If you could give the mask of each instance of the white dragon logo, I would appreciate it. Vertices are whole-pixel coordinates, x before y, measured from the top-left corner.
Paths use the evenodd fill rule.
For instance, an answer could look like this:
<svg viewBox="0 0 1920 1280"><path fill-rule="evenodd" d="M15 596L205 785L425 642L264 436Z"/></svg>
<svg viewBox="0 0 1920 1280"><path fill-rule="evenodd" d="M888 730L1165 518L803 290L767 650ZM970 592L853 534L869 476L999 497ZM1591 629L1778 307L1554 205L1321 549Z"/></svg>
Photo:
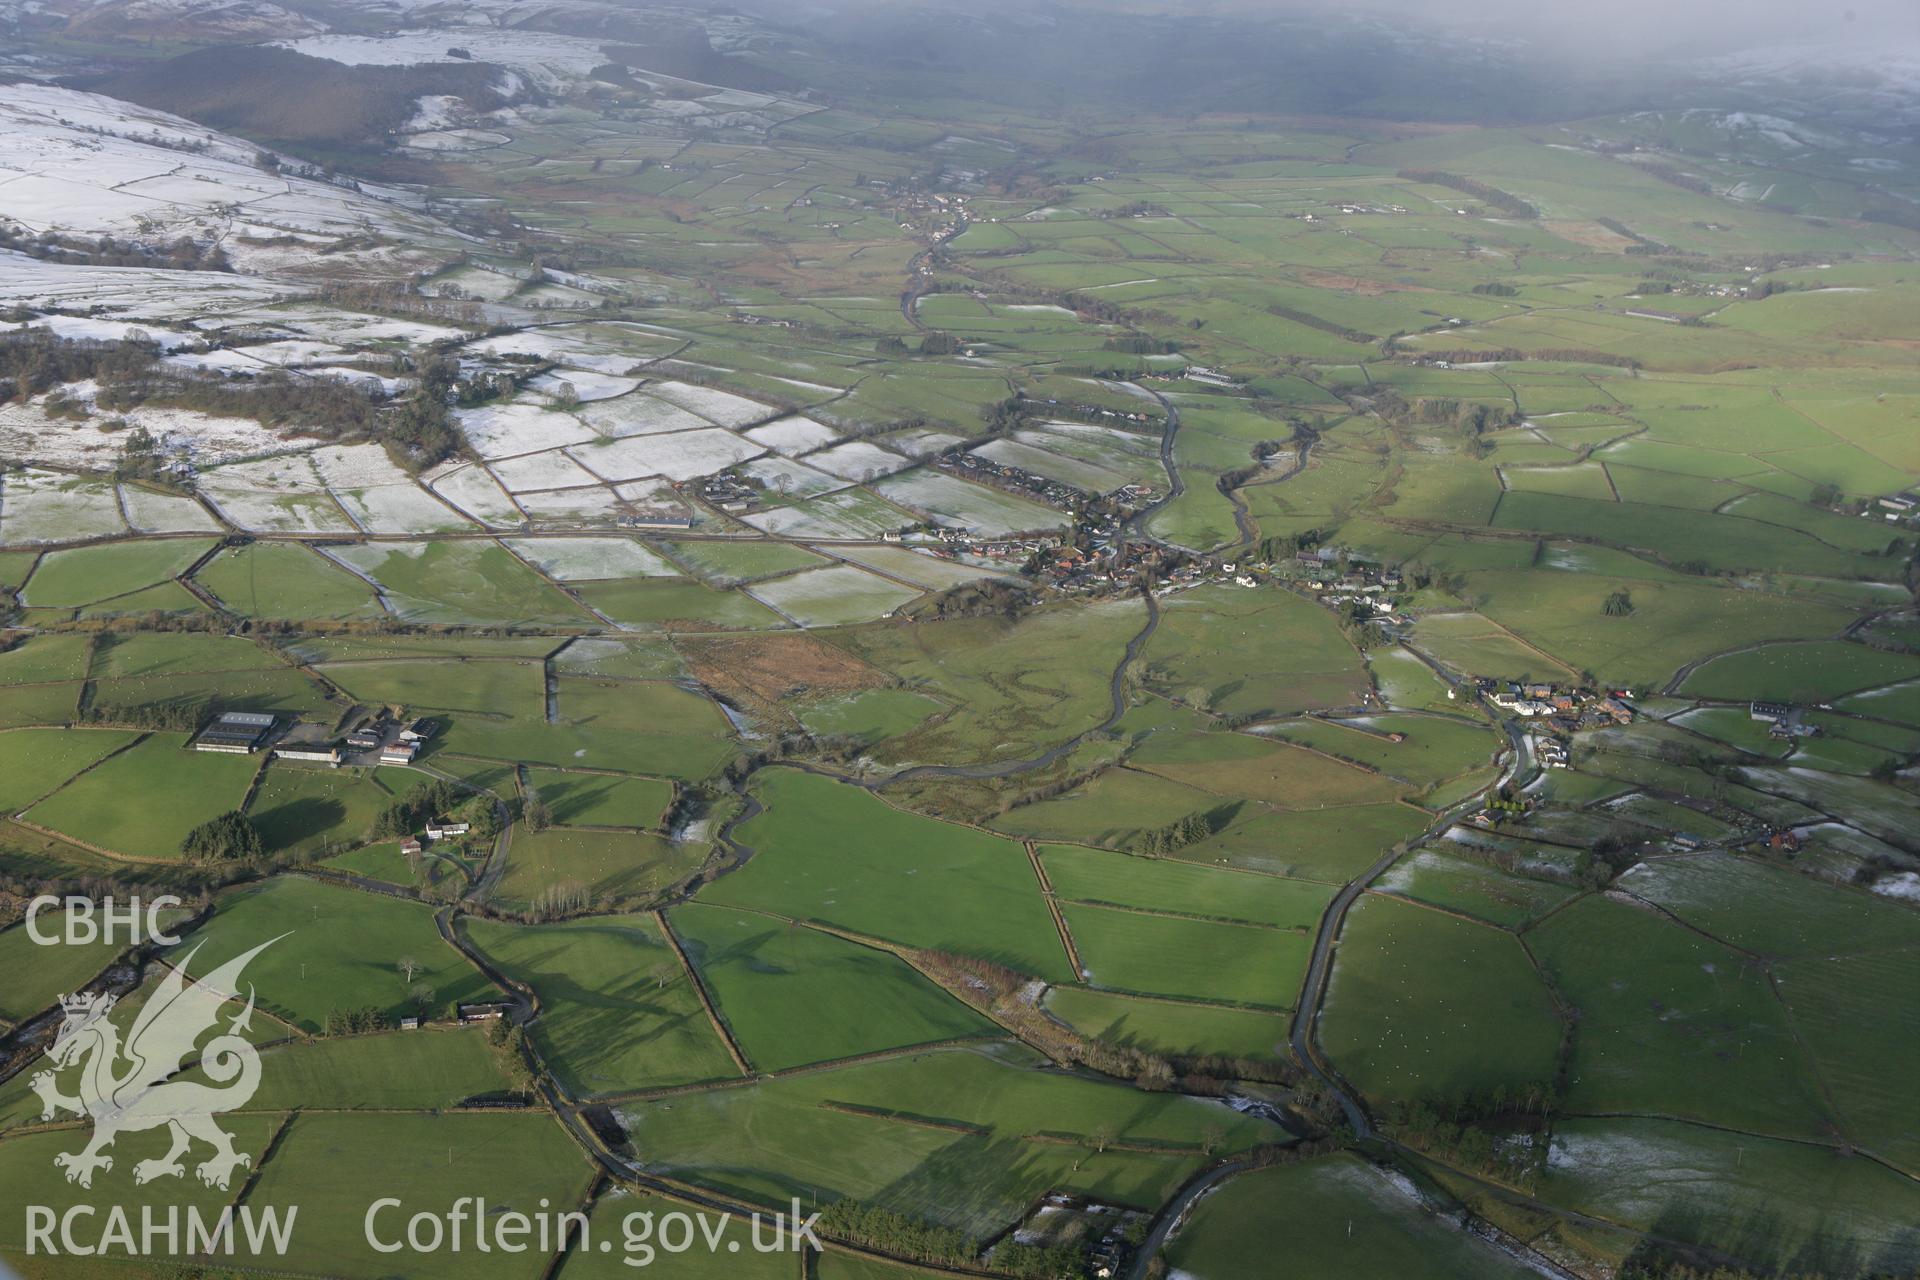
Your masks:
<svg viewBox="0 0 1920 1280"><path fill-rule="evenodd" d="M111 1171L114 1160L103 1151L122 1133L169 1127L172 1145L165 1157L140 1161L133 1170L136 1184L185 1174L181 1159L197 1139L214 1147L214 1156L197 1166L197 1175L204 1184L226 1190L235 1169L251 1165L252 1157L234 1150L232 1140L214 1121L214 1115L246 1104L261 1080L258 1050L244 1038L255 1003L250 985L245 1008L197 1056L197 1067L220 1088L193 1081L169 1079L193 1064L196 1042L217 1020L220 1007L237 996L236 984L243 967L278 937L237 956L201 980L184 977L199 946L172 968L137 1014L124 1046L109 1018L118 998L84 993L61 999L65 1019L47 1056L54 1065L30 1080L43 1103L42 1121L66 1112L93 1119L93 1137L83 1150L54 1156L68 1181L89 1188L96 1170ZM58 1072L81 1065L77 1097L59 1092Z"/></svg>

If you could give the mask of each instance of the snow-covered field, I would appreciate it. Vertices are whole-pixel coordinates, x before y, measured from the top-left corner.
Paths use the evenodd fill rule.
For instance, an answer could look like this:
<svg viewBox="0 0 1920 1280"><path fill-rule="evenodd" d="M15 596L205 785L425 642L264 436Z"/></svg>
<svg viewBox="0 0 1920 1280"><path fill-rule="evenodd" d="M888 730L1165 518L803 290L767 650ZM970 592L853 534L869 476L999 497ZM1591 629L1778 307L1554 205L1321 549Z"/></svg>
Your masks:
<svg viewBox="0 0 1920 1280"><path fill-rule="evenodd" d="M599 433L612 438L690 430L710 425L707 420L665 401L654 399L642 391L610 400L593 402L582 407L578 416Z"/></svg>
<svg viewBox="0 0 1920 1280"><path fill-rule="evenodd" d="M924 593L900 585L850 565L835 565L753 584L742 590L803 625L819 626L868 621L881 617Z"/></svg>
<svg viewBox="0 0 1920 1280"><path fill-rule="evenodd" d="M772 406L726 392L698 385L669 380L652 384L648 389L651 394L690 411L718 425L738 427L770 418L776 411Z"/></svg>
<svg viewBox="0 0 1920 1280"><path fill-rule="evenodd" d="M1127 483L1127 477L1090 462L1070 457L1014 439L998 439L989 442L972 452L1002 465L1011 466L1095 493L1105 493Z"/></svg>
<svg viewBox="0 0 1920 1280"><path fill-rule="evenodd" d="M416 212L417 198L398 189L363 184L358 191L262 169L254 161L259 147L172 115L95 94L43 84L13 84L0 102L0 130L8 140L0 156L0 213L31 229L172 239L184 234L217 235L243 216L248 223L335 238L368 233L420 237L440 230Z"/></svg>
<svg viewBox="0 0 1920 1280"><path fill-rule="evenodd" d="M412 477L394 465L380 446L366 444L350 446L331 446L313 451L313 466L333 497L360 527L371 534L426 533L454 530L471 530L471 524L419 487Z"/></svg>
<svg viewBox="0 0 1920 1280"><path fill-rule="evenodd" d="M95 440L108 442L116 455L124 438L124 431L101 432L99 424L117 419L128 429L138 427L147 430L164 451L185 456L201 466L295 449L301 446L250 418L211 416L187 409L140 405L114 410L93 409L93 418L85 423L46 418L38 411L45 398L29 405L9 407L20 411L18 418L0 409L0 420L39 441L41 456L72 448L95 459L90 465L99 465ZM96 388L90 383L74 383L63 388L69 398L92 404ZM14 456L35 456L23 448Z"/></svg>
<svg viewBox="0 0 1920 1280"><path fill-rule="evenodd" d="M201 474L197 482L201 492L230 524L254 532L356 532L357 528L329 495L309 455L302 453L214 468Z"/></svg>
<svg viewBox="0 0 1920 1280"><path fill-rule="evenodd" d="M69 475L61 472L29 469L0 474L0 546L50 544L77 541L126 531L126 525L120 513L113 486L104 480Z"/></svg>
<svg viewBox="0 0 1920 1280"><path fill-rule="evenodd" d="M571 371L563 374L546 373L526 384L533 390L563 401L568 398L569 390L573 398L582 402L606 400L625 395L635 390L640 384L639 379L584 371Z"/></svg>
<svg viewBox="0 0 1920 1280"><path fill-rule="evenodd" d="M616 511L614 495L606 486L540 491L516 495L517 503L536 519L568 523L610 521Z"/></svg>
<svg viewBox="0 0 1920 1280"><path fill-rule="evenodd" d="M885 444L911 457L927 457L965 442L961 437L947 433L923 428L914 428L891 433L882 438Z"/></svg>
<svg viewBox="0 0 1920 1280"><path fill-rule="evenodd" d="M558 450L522 456L490 464L489 469L509 492L520 492L598 484L601 478L591 473L564 452Z"/></svg>
<svg viewBox="0 0 1920 1280"><path fill-rule="evenodd" d="M430 488L444 499L470 516L494 527L512 527L522 524L524 517L501 487L483 467L473 464L459 464L429 473L427 480Z"/></svg>
<svg viewBox="0 0 1920 1280"><path fill-rule="evenodd" d="M142 325L130 321L56 314L37 317L21 323L20 329L44 329L62 339L72 340L121 341L137 340L153 343L166 353L202 340L200 336L162 327Z"/></svg>
<svg viewBox="0 0 1920 1280"><path fill-rule="evenodd" d="M645 349L630 350L610 336L599 336L576 326L556 326L493 336L470 343L461 350L468 356L527 355L553 361L568 368L622 376L652 357ZM602 326L603 330L619 331L612 326Z"/></svg>
<svg viewBox="0 0 1920 1280"><path fill-rule="evenodd" d="M764 452L760 447L729 431L711 428L660 435L646 435L582 445L569 452L596 474L618 481L659 475L674 480L686 480L710 475Z"/></svg>
<svg viewBox="0 0 1920 1280"><path fill-rule="evenodd" d="M846 487L850 483L787 458L769 455L744 464L741 468L742 473L760 482L773 493L794 498L812 497Z"/></svg>
<svg viewBox="0 0 1920 1280"><path fill-rule="evenodd" d="M804 460L810 466L850 480L862 481L894 473L914 464L910 460L864 440L854 440L807 455Z"/></svg>
<svg viewBox="0 0 1920 1280"><path fill-rule="evenodd" d="M0 250L0 305L46 309L95 310L156 321L191 322L235 312L292 292L295 285L217 272L180 272L141 267L112 267L69 265L42 261L11 250ZM5 212L4 185L0 185L0 214Z"/></svg>
<svg viewBox="0 0 1920 1280"><path fill-rule="evenodd" d="M875 539L882 533L903 528L912 522L907 516L859 491L844 491L795 505L742 516L744 523L768 533L801 538L840 539Z"/></svg>
<svg viewBox="0 0 1920 1280"><path fill-rule="evenodd" d="M875 490L891 500L925 514L937 524L992 535L1017 531L1062 528L1068 521L1062 512L951 477L936 471L923 468L877 482Z"/></svg>
<svg viewBox="0 0 1920 1280"><path fill-rule="evenodd" d="M680 577L680 571L661 556L628 537L606 537L508 538L503 540L509 548L553 578L567 582L642 577Z"/></svg>
<svg viewBox="0 0 1920 1280"><path fill-rule="evenodd" d="M135 531L148 533L214 531L220 528L219 522L199 503L190 498L157 492L129 484L121 484L119 488L120 500L127 519Z"/></svg>
<svg viewBox="0 0 1920 1280"><path fill-rule="evenodd" d="M840 439L840 432L806 417L795 415L744 432L748 438L783 455L794 456L829 445Z"/></svg>
<svg viewBox="0 0 1920 1280"><path fill-rule="evenodd" d="M857 563L930 589L942 589L985 578L1016 576L1008 572L982 568L908 548L891 546L835 548L835 553Z"/></svg>
<svg viewBox="0 0 1920 1280"><path fill-rule="evenodd" d="M558 93L608 61L601 41L520 29L508 30L463 27L456 30L417 30L365 36L330 33L274 43L306 55L349 65L414 65L463 61L448 54L454 46L469 51L471 59L511 69L544 93Z"/></svg>
<svg viewBox="0 0 1920 1280"><path fill-rule="evenodd" d="M571 414L528 403L505 402L454 411L455 415L475 450L484 458L494 459L541 452L596 439L595 432Z"/></svg>

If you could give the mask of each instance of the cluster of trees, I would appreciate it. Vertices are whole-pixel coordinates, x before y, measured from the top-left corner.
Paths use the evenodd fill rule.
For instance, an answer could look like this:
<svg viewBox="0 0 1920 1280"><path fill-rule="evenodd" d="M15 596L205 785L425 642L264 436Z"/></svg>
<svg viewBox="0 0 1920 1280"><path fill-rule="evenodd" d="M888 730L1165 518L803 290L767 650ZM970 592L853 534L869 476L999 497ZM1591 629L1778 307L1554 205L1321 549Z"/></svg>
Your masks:
<svg viewBox="0 0 1920 1280"><path fill-rule="evenodd" d="M1722 1265L1697 1265L1660 1257L1645 1258L1630 1257L1617 1273L1617 1280L1778 1280L1780 1273L1773 1271L1755 1271L1742 1267ZM1824 1280L1824 1273L1796 1271L1792 1280Z"/></svg>
<svg viewBox="0 0 1920 1280"><path fill-rule="evenodd" d="M1375 409L1383 418L1396 423L1413 423L1446 426L1456 429L1471 440L1489 432L1512 426L1523 420L1523 416L1515 406L1447 397L1421 397L1409 402L1391 389L1385 389L1375 397Z"/></svg>
<svg viewBox="0 0 1920 1280"><path fill-rule="evenodd" d="M475 840L491 839L498 831L497 815L490 797L468 793L445 779L432 779L411 791L384 810L374 821L369 830L369 839L375 840L406 835L418 830L429 820L438 817L451 817L468 822L471 826L470 837Z"/></svg>
<svg viewBox="0 0 1920 1280"><path fill-rule="evenodd" d="M1208 815L1195 811L1166 826L1144 832L1138 842L1140 850L1149 854L1168 854L1210 837L1213 833L1213 825Z"/></svg>
<svg viewBox="0 0 1920 1280"><path fill-rule="evenodd" d="M1492 1174L1516 1185L1525 1185L1534 1175L1545 1153L1545 1143L1532 1141L1558 1106L1555 1086L1542 1080L1512 1085L1502 1085L1449 1098L1432 1098L1388 1104L1382 1116L1383 1125L1398 1142L1477 1171Z"/></svg>
<svg viewBox="0 0 1920 1280"><path fill-rule="evenodd" d="M1594 364L1631 369L1639 368L1639 362L1629 357L1591 348L1540 348L1529 351L1510 347L1487 349L1421 350L1418 358L1442 361L1453 364L1510 363L1532 360Z"/></svg>
<svg viewBox="0 0 1920 1280"><path fill-rule="evenodd" d="M1379 336L1345 326L1301 310L1280 304L1270 304L1266 309L1270 314L1341 338L1347 341L1360 344L1372 344L1380 341Z"/></svg>
<svg viewBox="0 0 1920 1280"><path fill-rule="evenodd" d="M334 1009L329 1011L324 1020L322 1034L328 1036L341 1036L377 1032L389 1029L392 1024L386 1011L376 1006L367 1006L353 1009Z"/></svg>
<svg viewBox="0 0 1920 1280"><path fill-rule="evenodd" d="M830 1236L899 1257L937 1264L975 1266L980 1246L977 1240L959 1229L930 1224L887 1209L864 1205L850 1198L834 1202L820 1213L820 1228Z"/></svg>
<svg viewBox="0 0 1920 1280"><path fill-rule="evenodd" d="M1086 1259L1082 1250L1071 1243L1059 1243L1048 1246L1030 1245L1009 1238L994 1249L988 1261L992 1269L1023 1280L1076 1280L1084 1274Z"/></svg>
<svg viewBox="0 0 1920 1280"><path fill-rule="evenodd" d="M563 881L547 887L534 897L525 916L529 921L538 922L562 918L590 910L596 903L596 896L588 886L578 881Z"/></svg>
<svg viewBox="0 0 1920 1280"><path fill-rule="evenodd" d="M416 113L423 94L461 97L478 112L504 105L506 99L497 89L498 69L486 64L437 62L403 66L350 66L263 44L201 48L172 58L143 60L92 85L95 89L249 136L338 147L358 141L382 142ZM330 182L334 177L316 165L288 166L304 177Z"/></svg>
<svg viewBox="0 0 1920 1280"><path fill-rule="evenodd" d="M1080 1066L1150 1091L1180 1091L1217 1096L1231 1080L1257 1080L1284 1085L1294 1085L1300 1078L1292 1064L1279 1059L1240 1059L1217 1055L1184 1058L1158 1054L1082 1034L1041 1010L1023 996L1033 982L1032 976L982 958L941 951L917 951L908 957L917 969L956 996L1010 1029L1022 1040L1061 1063Z"/></svg>
<svg viewBox="0 0 1920 1280"><path fill-rule="evenodd" d="M38 329L0 335L0 403L31 398L67 383L89 380L97 383L96 406L110 413L146 404L191 410L214 416L249 417L270 426L296 425L309 434L328 437L373 432L378 421L375 406L365 393L344 382L322 378L295 378L278 369L246 383L160 363L157 344L134 337L120 341L62 338Z"/></svg>
<svg viewBox="0 0 1920 1280"><path fill-rule="evenodd" d="M488 1026L488 1038L496 1064L511 1093L530 1096L535 1091L535 1076L530 1064L530 1049L525 1029L504 1019L497 1019Z"/></svg>
<svg viewBox="0 0 1920 1280"><path fill-rule="evenodd" d="M1180 350L1180 344L1177 340L1156 338L1145 335L1122 335L1109 338L1102 344L1105 350L1139 355L1174 354Z"/></svg>
<svg viewBox="0 0 1920 1280"><path fill-rule="evenodd" d="M217 243L199 244L189 237L181 237L161 247L128 240L117 240L112 236L84 237L47 230L35 234L15 225L0 225L0 246L39 259L63 264L155 268L192 271L232 271L227 255Z"/></svg>
<svg viewBox="0 0 1920 1280"><path fill-rule="evenodd" d="M1620 236L1633 242L1633 247L1629 252L1637 251L1648 252L1669 252L1670 247L1648 238L1637 232L1621 221L1610 217L1600 216L1595 219L1598 224Z"/></svg>
<svg viewBox="0 0 1920 1280"><path fill-rule="evenodd" d="M1424 169L1402 169L1397 176L1406 180L1447 187L1471 196L1513 218L1532 219L1539 216L1539 210L1523 199L1506 191L1464 176L1445 171Z"/></svg>
<svg viewBox="0 0 1920 1280"><path fill-rule="evenodd" d="M224 813L194 828L183 839L180 848L182 855L197 862L248 862L264 857L265 849L258 830L243 812L237 810Z"/></svg>
<svg viewBox="0 0 1920 1280"><path fill-rule="evenodd" d="M195 732L213 715L217 714L221 704L216 697L202 701L184 701L129 704L89 704L77 717L82 724L107 725L163 732Z"/></svg>
<svg viewBox="0 0 1920 1280"><path fill-rule="evenodd" d="M1016 617L1034 604L1033 594L1023 587L1007 581L993 579L961 584L938 595L919 611L916 616L943 619L989 616Z"/></svg>
<svg viewBox="0 0 1920 1280"><path fill-rule="evenodd" d="M1649 163L1638 166L1641 171L1671 185L1700 194L1711 195L1715 193L1712 185L1704 179L1664 164Z"/></svg>

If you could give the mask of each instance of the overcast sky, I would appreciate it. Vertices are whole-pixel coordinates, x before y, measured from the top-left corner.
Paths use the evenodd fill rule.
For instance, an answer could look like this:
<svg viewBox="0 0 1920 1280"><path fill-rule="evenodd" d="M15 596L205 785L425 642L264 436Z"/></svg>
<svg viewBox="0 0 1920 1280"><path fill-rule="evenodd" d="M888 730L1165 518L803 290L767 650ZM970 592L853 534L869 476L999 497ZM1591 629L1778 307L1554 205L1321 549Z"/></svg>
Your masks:
<svg viewBox="0 0 1920 1280"><path fill-rule="evenodd" d="M1593 48L1624 52L1637 47L1665 51L1715 51L1796 42L1859 43L1875 47L1901 46L1920 54L1920 0L1457 0L1362 0L1368 7L1397 12L1450 28L1514 34L1580 51ZM1254 0L1247 9L1262 7Z"/></svg>

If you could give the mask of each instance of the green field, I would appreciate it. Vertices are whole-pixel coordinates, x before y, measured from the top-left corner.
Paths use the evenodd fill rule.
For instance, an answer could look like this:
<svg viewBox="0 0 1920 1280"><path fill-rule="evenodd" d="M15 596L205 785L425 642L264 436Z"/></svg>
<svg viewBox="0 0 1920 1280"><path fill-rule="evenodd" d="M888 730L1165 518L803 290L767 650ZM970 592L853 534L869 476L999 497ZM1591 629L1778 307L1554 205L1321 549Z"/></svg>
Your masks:
<svg viewBox="0 0 1920 1280"><path fill-rule="evenodd" d="M1765 974L1740 955L1642 910L1601 898L1585 898L1557 914L1529 935L1541 965L1566 1000L1579 1009L1567 1086L1569 1106L1582 1113L1630 1112L1684 1118L1782 1136L1812 1138L1831 1124L1801 1041Z"/></svg>
<svg viewBox="0 0 1920 1280"><path fill-rule="evenodd" d="M902 689L883 688L869 690L816 703L799 712L802 722L809 731L820 737L854 739L865 745L908 733L932 716L946 709L945 703L924 694Z"/></svg>
<svg viewBox="0 0 1920 1280"><path fill-rule="evenodd" d="M215 545L208 540L133 542L52 552L44 556L21 592L23 603L36 607L79 607L124 596L180 575Z"/></svg>
<svg viewBox="0 0 1920 1280"><path fill-rule="evenodd" d="M549 806L555 822L565 825L657 828L672 802L674 791L673 784L659 779L532 769L527 773L528 786Z"/></svg>
<svg viewBox="0 0 1920 1280"><path fill-rule="evenodd" d="M232 610L252 617L302 619L377 617L383 613L369 584L304 546L281 543L256 543L217 554L194 575L194 580Z"/></svg>
<svg viewBox="0 0 1920 1280"><path fill-rule="evenodd" d="M1896 1012L1907 1006L1920 972L1920 949L1908 947L1851 955L1810 956L1776 965L1775 974L1792 1018L1833 1097L1834 1106L1851 1140L1909 1170L1920 1157L1920 1128L1902 1084L1902 1064L1912 1059L1920 1034L1914 1018Z"/></svg>
<svg viewBox="0 0 1920 1280"><path fill-rule="evenodd" d="M266 1050L262 1057L262 1085L249 1104L252 1110L282 1111L298 1109L387 1111L454 1107L468 1099L503 1092L507 1086L484 1030L478 1027L437 1027L425 1030L346 1038L301 1041Z"/></svg>
<svg viewBox="0 0 1920 1280"><path fill-rule="evenodd" d="M1801 644L1783 644L1743 650L1714 659L1693 671L1681 685L1680 693L1696 697L1782 701L1829 701L1844 695L1920 676L1920 658L1836 641L1820 641Z"/></svg>
<svg viewBox="0 0 1920 1280"><path fill-rule="evenodd" d="M1302 931L1230 924L1110 908L1069 905L1062 908L1090 984L1102 988L1291 1010L1295 1006L1312 942Z"/></svg>
<svg viewBox="0 0 1920 1280"><path fill-rule="evenodd" d="M1488 764L1499 745L1498 737L1486 726L1442 716L1399 713L1337 721L1308 718L1276 723L1269 730L1274 736L1365 765L1417 787L1429 786Z"/></svg>
<svg viewBox="0 0 1920 1280"><path fill-rule="evenodd" d="M1047 846L1039 852L1055 892L1062 900L1115 905L1224 920L1251 922L1301 932L1312 929L1332 894L1325 886L1217 870L1170 861L1110 854L1064 846Z"/></svg>
<svg viewBox="0 0 1920 1280"><path fill-rule="evenodd" d="M1830 1274L1857 1274L1864 1258L1898 1269L1911 1268L1920 1258L1910 1227L1920 1213L1920 1198L1911 1181L1878 1164L1826 1148L1654 1119L1568 1120L1557 1126L1543 1191L1556 1202L1674 1239L1733 1251L1761 1266L1815 1267Z"/></svg>
<svg viewBox="0 0 1920 1280"><path fill-rule="evenodd" d="M79 772L135 741L139 735L128 731L114 730L21 729L0 733L0 809L14 814L61 786Z"/></svg>
<svg viewBox="0 0 1920 1280"><path fill-rule="evenodd" d="M1149 685L1194 706L1225 714L1262 716L1356 704L1367 684L1359 656L1339 632L1328 612L1291 593L1241 591L1224 587L1210 587L1177 596L1164 606L1161 624L1146 651L1145 678ZM1284 654L1284 664L1272 661Z"/></svg>
<svg viewBox="0 0 1920 1280"><path fill-rule="evenodd" d="M462 925L473 944L511 977L532 987L540 996L542 1015L533 1032L544 1058L569 1088L592 1096L738 1075L686 974L649 915L603 917L531 928L474 920Z"/></svg>
<svg viewBox="0 0 1920 1280"><path fill-rule="evenodd" d="M412 622L486 624L517 626L586 626L592 617L505 548L489 542L446 541L402 544L358 544L333 550L345 564L379 584L383 598L398 617Z"/></svg>
<svg viewBox="0 0 1920 1280"><path fill-rule="evenodd" d="M727 586L828 564L824 557L790 544L767 541L738 541L703 540L668 543L671 554L714 585Z"/></svg>
<svg viewBox="0 0 1920 1280"><path fill-rule="evenodd" d="M24 922L0 932L0 961L14 977L0 992L0 1020L17 1024L54 1005L59 998L79 990L126 949L122 942L86 944L62 941L43 946L28 935ZM61 913L49 911L36 920L42 934L60 938L63 921Z"/></svg>
<svg viewBox="0 0 1920 1280"><path fill-rule="evenodd" d="M903 681L908 688L940 698L954 707L953 713L885 743L874 754L881 760L920 763L964 763L1021 758L1098 725L1111 709L1110 677L1127 644L1144 623L1144 611L1136 601L1118 601L1077 609L1044 609L1013 622L999 617L957 619L934 627L881 626L835 635L836 642ZM1017 680L1008 679L1001 658L1018 653Z"/></svg>
<svg viewBox="0 0 1920 1280"><path fill-rule="evenodd" d="M1550 1080L1561 1035L1561 1023L1544 985L1516 940L1505 932L1372 894L1354 905L1342 931L1320 1026L1320 1044L1339 1071L1370 1096L1400 1100L1455 1097L1467 1092ZM1491 1042L1503 1046L1497 1057L1485 1051Z"/></svg>
<svg viewBox="0 0 1920 1280"><path fill-rule="evenodd" d="M1286 1017L1275 1013L1203 1005L1184 1001L1160 1000L1075 987L1053 987L1046 993L1046 1009L1081 1032L1095 1038L1165 1054L1222 1054L1253 1059L1285 1058Z"/></svg>
<svg viewBox="0 0 1920 1280"><path fill-rule="evenodd" d="M527 661L455 658L434 660L412 659L356 661L324 664L315 669L360 702L370 705L391 704L413 709L471 713L485 716L538 718L542 713L544 678L540 663Z"/></svg>
<svg viewBox="0 0 1920 1280"><path fill-rule="evenodd" d="M195 827L226 811L237 810L260 763L257 758L190 751L181 735L156 733L80 776L27 811L28 820L108 851L145 859L178 859L182 840Z"/></svg>
<svg viewBox="0 0 1920 1280"><path fill-rule="evenodd" d="M1210 1127L1217 1130L1227 1151L1272 1136L1278 1130L1212 1102L1176 1096L1139 1094L1122 1085L1039 1070L1036 1054L1004 1047L988 1050L947 1050L630 1106L625 1111L654 1168L761 1204L785 1204L790 1195L853 1196L862 1201L985 1234L1011 1223L1042 1190L1065 1188L1131 1204L1156 1203L1199 1164L1197 1145ZM1086 1145L1086 1136L1104 1125L1123 1142L1164 1149L1165 1154L1122 1149L1096 1153Z"/></svg>
<svg viewBox="0 0 1920 1280"><path fill-rule="evenodd" d="M1051 980L1071 980L1062 946L1024 852L1018 843L893 809L853 787L793 771L771 771L757 776L752 788L767 810L738 828L738 839L756 852L746 866L710 884L700 895L700 901L825 922L908 946L976 955Z"/></svg>
<svg viewBox="0 0 1920 1280"><path fill-rule="evenodd" d="M520 831L514 836L504 876L500 879L496 897L501 904L522 909L539 906L551 896L584 897L599 908L649 902L675 881L697 869L707 854L705 845L672 842L654 834L551 827L540 832Z"/></svg>
<svg viewBox="0 0 1920 1280"><path fill-rule="evenodd" d="M816 931L741 912L694 904L671 912L671 922L729 1027L756 1070L772 1071L887 1049L995 1032L994 1026L891 955Z"/></svg>
<svg viewBox="0 0 1920 1280"><path fill-rule="evenodd" d="M375 818L412 787L413 777L388 772L384 778L358 769L333 769L282 762L271 765L248 807L248 817L260 831L263 843L269 851L289 850L307 856L323 857L364 841Z"/></svg>
<svg viewBox="0 0 1920 1280"><path fill-rule="evenodd" d="M756 630L789 625L778 614L742 591L716 589L697 582L655 579L583 584L579 590L580 597L592 608L625 628L678 630Z"/></svg>
<svg viewBox="0 0 1920 1280"><path fill-rule="evenodd" d="M1433 850L1424 850L1415 857L1401 861L1372 886L1379 890L1457 912L1503 927L1516 928L1556 908L1576 892L1570 885L1508 873L1492 866Z"/></svg>
<svg viewBox="0 0 1920 1280"><path fill-rule="evenodd" d="M446 1017L458 1002L491 998L496 990L438 935L430 907L296 877L282 877L229 891L220 898L215 915L190 941L193 974L205 974L234 956L263 943L270 944L245 968L244 979L256 987L259 1008L311 1032L323 1030L328 1012L375 1009L391 1018L417 1012ZM399 962L409 958L418 964L410 983Z"/></svg>
<svg viewBox="0 0 1920 1280"><path fill-rule="evenodd" d="M458 1197L481 1197L492 1212L538 1213L544 1200L551 1209L579 1204L593 1176L586 1159L553 1118L547 1114L356 1115L316 1113L297 1116L253 1186L261 1204L301 1205L298 1246L302 1263L337 1276L374 1278L391 1275L395 1255L376 1251L369 1241L366 1220L374 1202L387 1195L403 1198L402 1206L385 1210L373 1220L373 1238L405 1247L408 1218L426 1208L444 1214ZM407 1250L407 1274L424 1277L539 1277L548 1259L539 1251L482 1253L470 1247L460 1252Z"/></svg>
<svg viewBox="0 0 1920 1280"><path fill-rule="evenodd" d="M1419 1202L1381 1171L1353 1156L1339 1155L1238 1176L1206 1199L1172 1239L1166 1254L1179 1273L1200 1280L1232 1280L1261 1273L1273 1263L1275 1244L1283 1244L1290 1266L1305 1274L1354 1277L1417 1276L1443 1280L1517 1280L1534 1272L1485 1242L1422 1210Z"/></svg>
<svg viewBox="0 0 1920 1280"><path fill-rule="evenodd" d="M185 633L108 633L97 636L89 675L100 681L174 675L184 673L240 673L258 670L285 671L285 664L269 650L242 638Z"/></svg>
<svg viewBox="0 0 1920 1280"><path fill-rule="evenodd" d="M515 717L481 713L455 714L438 741L442 750L492 759L564 768L576 767L688 780L706 777L734 753L728 720L711 698L665 682L620 681L569 676L556 680L556 716L550 720L539 714L539 704ZM540 688L537 670L521 668L514 676L513 697L537 700Z"/></svg>

